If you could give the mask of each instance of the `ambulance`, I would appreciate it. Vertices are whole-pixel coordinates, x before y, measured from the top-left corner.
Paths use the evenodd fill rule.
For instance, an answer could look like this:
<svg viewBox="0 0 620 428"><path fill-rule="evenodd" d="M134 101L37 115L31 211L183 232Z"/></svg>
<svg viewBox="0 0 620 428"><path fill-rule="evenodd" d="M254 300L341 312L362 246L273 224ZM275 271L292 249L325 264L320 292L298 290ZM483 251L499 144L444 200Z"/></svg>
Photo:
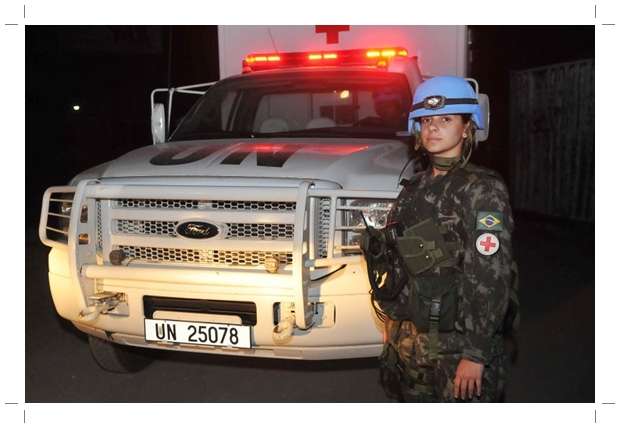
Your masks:
<svg viewBox="0 0 620 428"><path fill-rule="evenodd" d="M358 242L365 223L381 229L405 179L411 178L416 168L407 121L414 89L430 74L466 74L467 27L420 27L320 26L289 27L219 26L220 81L154 90L151 96L153 143L77 175L67 186L51 187L44 194L39 232L41 241L49 247L49 284L57 313L87 335L93 356L103 369L118 372L137 371L150 362L142 348L240 356L315 360L375 357L382 350L382 326L370 300L368 274ZM171 130L174 100L180 93L197 97L194 104ZM479 93L479 98L488 121L488 97ZM478 130L479 142L487 136Z"/></svg>

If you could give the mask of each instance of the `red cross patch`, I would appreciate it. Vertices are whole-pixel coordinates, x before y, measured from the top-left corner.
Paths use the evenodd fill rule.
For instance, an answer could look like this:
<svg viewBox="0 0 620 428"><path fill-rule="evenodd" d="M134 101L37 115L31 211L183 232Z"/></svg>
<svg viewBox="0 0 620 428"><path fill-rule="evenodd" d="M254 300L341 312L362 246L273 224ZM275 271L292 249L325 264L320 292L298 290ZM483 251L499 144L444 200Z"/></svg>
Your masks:
<svg viewBox="0 0 620 428"><path fill-rule="evenodd" d="M490 255L494 254L499 250L500 244L498 238L494 234L488 233L484 233L479 236L476 241L476 247L479 253L483 255Z"/></svg>

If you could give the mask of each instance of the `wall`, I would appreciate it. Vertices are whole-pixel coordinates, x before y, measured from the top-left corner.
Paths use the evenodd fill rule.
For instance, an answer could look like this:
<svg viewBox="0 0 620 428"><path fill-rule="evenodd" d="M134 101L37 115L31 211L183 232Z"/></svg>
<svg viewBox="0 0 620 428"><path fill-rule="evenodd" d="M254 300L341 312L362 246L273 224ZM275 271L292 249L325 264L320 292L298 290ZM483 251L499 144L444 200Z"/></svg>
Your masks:
<svg viewBox="0 0 620 428"><path fill-rule="evenodd" d="M586 60L517 71L511 73L510 140L513 208L576 220L594 221L594 60Z"/></svg>

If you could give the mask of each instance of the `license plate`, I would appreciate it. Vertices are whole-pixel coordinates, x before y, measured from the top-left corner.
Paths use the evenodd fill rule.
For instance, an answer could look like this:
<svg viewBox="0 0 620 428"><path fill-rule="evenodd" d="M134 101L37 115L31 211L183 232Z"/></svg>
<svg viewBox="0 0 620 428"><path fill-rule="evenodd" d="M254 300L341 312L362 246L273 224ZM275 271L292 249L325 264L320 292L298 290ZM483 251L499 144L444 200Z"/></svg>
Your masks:
<svg viewBox="0 0 620 428"><path fill-rule="evenodd" d="M145 319L145 340L151 341L194 344L215 346L245 348L250 348L250 326L210 323L205 323L158 319Z"/></svg>

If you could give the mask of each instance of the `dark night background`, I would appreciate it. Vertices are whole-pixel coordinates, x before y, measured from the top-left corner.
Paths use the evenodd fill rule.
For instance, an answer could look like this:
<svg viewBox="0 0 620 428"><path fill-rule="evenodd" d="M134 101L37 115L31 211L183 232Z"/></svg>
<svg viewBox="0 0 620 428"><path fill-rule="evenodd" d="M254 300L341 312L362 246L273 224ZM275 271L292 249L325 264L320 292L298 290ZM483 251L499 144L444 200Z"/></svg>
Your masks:
<svg viewBox="0 0 620 428"><path fill-rule="evenodd" d="M49 334L43 325L60 325L63 337L57 341L64 346L75 340L88 354L87 343L55 314L47 285L46 248L37 241L36 232L42 195L47 186L66 184L76 173L151 143L149 98L151 89L217 80L219 76L217 32L216 26L27 26L26 31L26 273L26 401L381 401L381 395L364 395L363 386L350 385L344 396L324 394L309 400L297 387L288 395L244 399L239 395L192 395L183 387L159 390L158 395L131 392L130 385L141 377L112 378L118 388L114 396L71 389L72 379L87 376L60 355L52 356L43 336ZM520 353L506 401L537 401L594 402L594 250L593 175L576 192L590 199L580 217L516 208L515 252L521 273L522 324ZM472 161L499 171L511 187L519 172L514 170L510 143L517 123L511 123L511 74L516 71L594 58L594 26L472 26L468 75L477 79L483 92L490 96L492 113L490 138L473 153ZM321 370L310 362L233 360L209 356L209 364L216 369L241 371L255 369L268 373L282 367L297 376ZM374 379L376 372L375 361L326 362L321 366L330 371L361 369ZM203 357L191 355L161 355L184 369L180 372L204 370ZM593 129L591 139L582 144L594 146ZM77 103L81 108L76 113L71 107ZM103 376L94 366L95 378ZM64 376L57 373L60 368L68 372ZM575 343L575 337L586 338Z"/></svg>
<svg viewBox="0 0 620 428"><path fill-rule="evenodd" d="M27 224L37 223L42 192L51 185L64 185L76 174L90 167L115 158L129 151L152 143L150 131L150 93L153 88L173 86L217 80L219 76L217 27L107 26L29 26L26 30L26 130ZM71 108L76 103L82 108L77 113Z"/></svg>

